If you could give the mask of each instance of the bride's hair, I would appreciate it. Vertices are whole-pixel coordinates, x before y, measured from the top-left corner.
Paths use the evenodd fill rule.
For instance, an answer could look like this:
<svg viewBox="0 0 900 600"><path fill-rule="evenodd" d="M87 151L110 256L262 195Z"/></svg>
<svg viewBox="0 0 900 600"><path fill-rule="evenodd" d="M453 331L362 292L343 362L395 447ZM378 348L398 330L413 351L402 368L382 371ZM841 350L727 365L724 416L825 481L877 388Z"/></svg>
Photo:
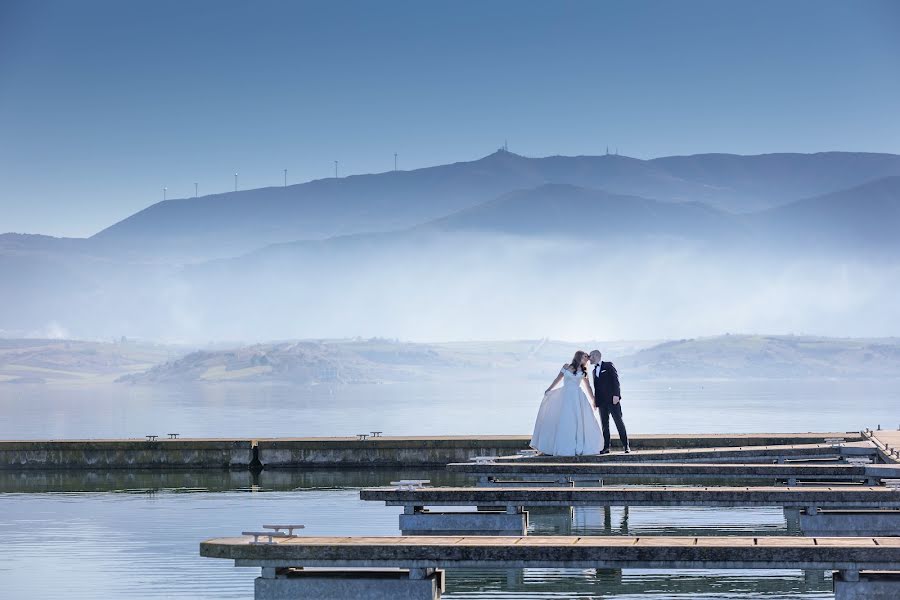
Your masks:
<svg viewBox="0 0 900 600"><path fill-rule="evenodd" d="M572 371L573 373L577 374L581 370L583 377L587 378L587 373L582 364L583 359L588 356L587 352L579 350L575 354L572 361L568 366Z"/></svg>

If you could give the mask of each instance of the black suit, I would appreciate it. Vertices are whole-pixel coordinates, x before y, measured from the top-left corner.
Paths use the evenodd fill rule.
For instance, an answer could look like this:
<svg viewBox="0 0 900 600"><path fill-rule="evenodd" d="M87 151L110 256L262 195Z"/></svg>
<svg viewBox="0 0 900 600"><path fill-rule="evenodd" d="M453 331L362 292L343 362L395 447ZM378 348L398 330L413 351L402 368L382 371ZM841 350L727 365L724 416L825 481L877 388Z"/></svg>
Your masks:
<svg viewBox="0 0 900 600"><path fill-rule="evenodd" d="M626 429L622 416L620 383L617 371L612 362L600 362L599 369L595 366L592 370L596 405L599 409L604 439L604 450L609 450L611 441L609 426L609 416L613 417L619 436L624 448L629 447ZM613 403L613 396L618 396L620 402Z"/></svg>

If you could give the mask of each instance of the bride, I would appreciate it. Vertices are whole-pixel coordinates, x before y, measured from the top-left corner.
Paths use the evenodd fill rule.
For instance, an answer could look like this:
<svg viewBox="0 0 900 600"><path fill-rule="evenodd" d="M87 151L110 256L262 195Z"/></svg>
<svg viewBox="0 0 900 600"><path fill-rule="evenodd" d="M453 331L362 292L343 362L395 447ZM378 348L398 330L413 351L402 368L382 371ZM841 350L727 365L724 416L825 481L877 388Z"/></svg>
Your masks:
<svg viewBox="0 0 900 600"><path fill-rule="evenodd" d="M565 364L546 392L539 409L530 446L548 455L567 456L599 453L603 444L602 430L594 408L594 395L587 379L589 356L585 351L578 351L570 364ZM561 388L554 389L561 379L564 383Z"/></svg>

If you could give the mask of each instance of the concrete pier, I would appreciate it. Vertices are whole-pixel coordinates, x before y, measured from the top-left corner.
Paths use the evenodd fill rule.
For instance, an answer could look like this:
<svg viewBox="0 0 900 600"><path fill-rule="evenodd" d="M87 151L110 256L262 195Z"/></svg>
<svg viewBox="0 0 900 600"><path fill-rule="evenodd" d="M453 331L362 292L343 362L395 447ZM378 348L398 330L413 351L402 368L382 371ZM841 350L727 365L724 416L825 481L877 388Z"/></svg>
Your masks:
<svg viewBox="0 0 900 600"><path fill-rule="evenodd" d="M848 571L834 573L833 583L835 600L897 600L900 596L900 573L892 572L860 572Z"/></svg>
<svg viewBox="0 0 900 600"><path fill-rule="evenodd" d="M526 534L528 523L528 513L520 507L512 507L508 510L504 509L487 511L483 510L468 512L435 512L411 507L404 514L399 515L399 527L403 535L454 535L521 536Z"/></svg>
<svg viewBox="0 0 900 600"><path fill-rule="evenodd" d="M510 436L383 436L360 439L355 437L265 438L206 439L181 437L177 439L43 440L0 441L0 470L49 469L223 469L248 469L252 467L268 469L319 468L369 468L442 467L448 463L465 461L474 456L494 456L509 455L528 448L530 436L514 435ZM828 438L843 438L850 442L864 439L858 432L818 433L632 435L632 447L640 449L722 447L742 447L762 445L822 444Z"/></svg>
<svg viewBox="0 0 900 600"><path fill-rule="evenodd" d="M513 477L529 479L556 480L562 482L576 480L591 480L614 476L700 478L730 478L784 480L794 485L798 481L843 481L866 482L871 485L883 478L900 478L900 466L877 465L813 464L739 464L717 463L553 463L512 461L480 464L472 463L452 463L446 466L452 472L474 475L487 481Z"/></svg>
<svg viewBox="0 0 900 600"><path fill-rule="evenodd" d="M342 572L301 569L264 569L264 574L255 581L255 600L344 600L362 598L369 600L439 600L443 590L443 571L418 569Z"/></svg>
<svg viewBox="0 0 900 600"><path fill-rule="evenodd" d="M900 478L900 465L795 464L736 464L714 463L552 463L511 461L481 464L471 463L452 463L446 466L451 472L464 473L478 477L484 485L501 479L510 485L509 478L528 480L538 479L564 482L579 479L603 479L607 477L626 476L663 478L668 477L718 479L736 478L747 479L782 480L793 486L802 481L848 481L873 485L884 478Z"/></svg>
<svg viewBox="0 0 900 600"><path fill-rule="evenodd" d="M368 501L381 501L390 506L480 506L507 509L522 506L536 507L599 506L699 506L782 507L830 509L837 508L875 509L900 509L900 491L883 487L851 486L779 487L775 486L735 487L608 486L604 487L485 488L443 487L402 490L392 487L367 488L360 491L360 499Z"/></svg>
<svg viewBox="0 0 900 600"><path fill-rule="evenodd" d="M855 536L900 535L900 491L881 487L845 486L827 487L691 487L636 486L630 487L561 488L557 487L535 488L425 488L410 490L391 488L370 488L359 491L361 500L382 501L387 505L403 506L405 511L400 517L400 528L403 534L431 535L460 534L475 530L485 535L523 535L527 529L527 518L518 523L511 521L508 528L483 517L484 512L432 512L425 509L429 506L465 506L504 512L495 514L494 519L506 518L517 513L524 513L524 507L658 506L675 507L784 507L788 529L810 536Z"/></svg>
<svg viewBox="0 0 900 600"><path fill-rule="evenodd" d="M212 439L159 439L152 441L144 439L126 440L9 441L0 441L0 469L10 470L57 469L80 469L95 470L118 469L250 469L254 459L254 443L250 440Z"/></svg>
<svg viewBox="0 0 900 600"><path fill-rule="evenodd" d="M505 456L497 460L505 461L553 463L647 462L708 463L771 463L814 462L843 461L849 458L870 458L874 460L879 453L873 441L840 444L806 444L750 446L707 448L634 450L630 454L614 453L603 455L559 456L540 455L536 456Z"/></svg>
<svg viewBox="0 0 900 600"><path fill-rule="evenodd" d="M818 536L833 536L900 535L900 510L879 510L874 508L851 510L832 509L822 510L812 507L800 511L799 518L799 528L805 535Z"/></svg>
<svg viewBox="0 0 900 600"><path fill-rule="evenodd" d="M900 538L890 537L822 538L785 537L582 537L560 536L518 537L323 537L301 536L281 539L274 543L253 543L250 536L210 539L200 544L200 556L234 560L237 566L268 568L317 567L352 569L394 568L407 569L479 568L483 569L544 568L614 569L622 568L685 569L778 569L782 568L845 571L851 579L861 571L900 571Z"/></svg>

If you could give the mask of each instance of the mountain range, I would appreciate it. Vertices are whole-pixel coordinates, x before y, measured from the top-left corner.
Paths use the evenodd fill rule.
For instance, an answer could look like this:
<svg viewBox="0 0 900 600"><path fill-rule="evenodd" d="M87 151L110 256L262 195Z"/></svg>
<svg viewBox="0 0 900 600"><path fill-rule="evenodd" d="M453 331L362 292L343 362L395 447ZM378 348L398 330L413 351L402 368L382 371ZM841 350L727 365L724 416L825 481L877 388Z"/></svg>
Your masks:
<svg viewBox="0 0 900 600"><path fill-rule="evenodd" d="M803 285L850 293L832 286L828 269L839 262L870 271L872 293L894 288L900 248L900 156L865 153L773 154L754 156L714 154L641 160L618 155L528 158L501 150L482 159L422 169L321 180L279 188L267 188L157 203L84 240L13 234L0 234L0 278L6 291L0 298L0 334L43 335L52 327L83 337L126 334L177 339L228 334L250 337L262 318L273 318L271 337L309 337L307 327L349 324L364 311L378 322L412 324L442 318L441 306L458 307L482 294L473 311L504 305L497 292L531 295L537 282L562 282L582 270L585 256L600 256L623 271L617 287L645 294L652 279L684 303L690 295L687 281L720 282L722 298L746 283L742 299L777 282L783 295L787 280L816 279ZM285 335L278 335L274 320L294 317L299 310L303 318ZM853 307L883 314L881 298ZM747 276L730 285L736 267Z"/></svg>

